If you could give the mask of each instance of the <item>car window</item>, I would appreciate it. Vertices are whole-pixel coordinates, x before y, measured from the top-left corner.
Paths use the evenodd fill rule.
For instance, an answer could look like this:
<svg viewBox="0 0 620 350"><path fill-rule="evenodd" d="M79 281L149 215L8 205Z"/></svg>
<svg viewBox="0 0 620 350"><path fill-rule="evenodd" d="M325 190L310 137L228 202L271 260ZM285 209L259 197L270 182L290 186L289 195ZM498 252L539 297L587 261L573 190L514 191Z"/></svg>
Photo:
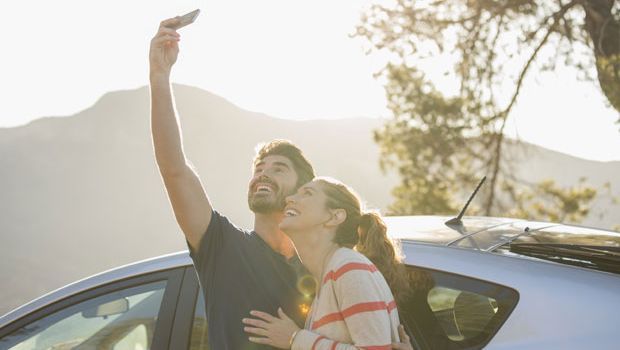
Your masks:
<svg viewBox="0 0 620 350"><path fill-rule="evenodd" d="M62 309L27 325L0 340L0 344L3 349L17 350L34 349L95 349L126 350L149 349L153 338L154 330L166 287L166 281L159 281L101 295Z"/></svg>
<svg viewBox="0 0 620 350"><path fill-rule="evenodd" d="M203 293L201 288L199 288L196 305L194 317L192 324L189 349L192 350L208 350L208 332L207 327L206 312L204 300Z"/></svg>
<svg viewBox="0 0 620 350"><path fill-rule="evenodd" d="M486 327L498 311L497 302L494 298L490 298L486 296L461 290L443 287L434 287L428 292L427 301L433 313L437 316L444 331L450 340L456 341L460 341L478 336L485 331Z"/></svg>
<svg viewBox="0 0 620 350"><path fill-rule="evenodd" d="M413 267L409 267L415 287L406 305L399 305L399 311L404 322L418 342L420 347L427 349L451 349L480 348L488 343L508 317L514 308L518 300L518 293L511 288L472 278L440 271Z"/></svg>

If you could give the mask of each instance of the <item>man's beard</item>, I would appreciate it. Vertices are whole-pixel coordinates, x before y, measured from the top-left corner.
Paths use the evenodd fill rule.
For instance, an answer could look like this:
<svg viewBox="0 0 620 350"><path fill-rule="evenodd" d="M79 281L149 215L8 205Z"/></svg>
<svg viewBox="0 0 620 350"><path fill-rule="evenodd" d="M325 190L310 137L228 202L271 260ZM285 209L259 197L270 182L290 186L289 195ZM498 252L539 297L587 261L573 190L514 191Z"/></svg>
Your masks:
<svg viewBox="0 0 620 350"><path fill-rule="evenodd" d="M283 211L286 205L286 197L291 194L284 194L279 192L274 195L264 195L248 192L248 204L251 211L255 213L259 213L264 214Z"/></svg>

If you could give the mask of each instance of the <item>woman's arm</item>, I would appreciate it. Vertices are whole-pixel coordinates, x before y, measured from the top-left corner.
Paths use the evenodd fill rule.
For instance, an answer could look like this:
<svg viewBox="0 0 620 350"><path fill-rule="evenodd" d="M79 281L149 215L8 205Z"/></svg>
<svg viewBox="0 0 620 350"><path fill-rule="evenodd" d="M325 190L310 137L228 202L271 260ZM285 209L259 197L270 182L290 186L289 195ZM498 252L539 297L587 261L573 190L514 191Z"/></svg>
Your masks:
<svg viewBox="0 0 620 350"><path fill-rule="evenodd" d="M263 312L253 311L250 313L257 319L249 318L241 320L246 324L245 331L258 336L250 336L249 340L256 343L267 345L282 349L291 349L294 343L294 349L314 349L318 350L327 349L346 350L359 348L352 344L341 343L310 331L300 329L281 309L277 311L280 317L276 317ZM401 324L398 328L401 341L400 343L393 343L385 349L404 350L414 350L411 344L409 336L405 332L404 328Z"/></svg>
<svg viewBox="0 0 620 350"><path fill-rule="evenodd" d="M314 321L311 326L311 330L318 330L322 327L328 327L331 322L345 322L353 344L346 344L329 339L314 331L306 330L300 330L280 309L278 318L262 312L252 312L252 315L260 319L244 319L243 322L250 327L246 327L245 331L261 337L250 337L251 341L284 349L303 350L310 349L323 350L338 349L342 350L357 349L412 349L408 337L403 337L404 330L399 332L404 343L392 343L392 324L398 322L398 315L388 287L382 279L378 279L376 269L368 268L353 269L348 266L345 273L332 273L333 278L327 280L323 283L332 283L339 309L334 312Z"/></svg>

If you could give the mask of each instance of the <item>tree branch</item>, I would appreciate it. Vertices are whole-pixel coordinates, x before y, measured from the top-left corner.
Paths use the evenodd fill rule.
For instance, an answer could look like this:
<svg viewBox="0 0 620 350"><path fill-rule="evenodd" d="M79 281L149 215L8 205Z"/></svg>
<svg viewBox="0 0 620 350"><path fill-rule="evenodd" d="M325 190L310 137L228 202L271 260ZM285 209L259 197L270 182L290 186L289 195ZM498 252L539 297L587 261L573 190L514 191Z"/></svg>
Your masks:
<svg viewBox="0 0 620 350"><path fill-rule="evenodd" d="M552 16L554 20L550 26L549 26L545 35L541 41L537 46L525 65L520 74L518 79L516 88L514 93L509 104L501 114L504 119L507 117L513 106L520 92L525 76L536 57L541 49L546 43L552 33L559 22L559 18L564 16L565 13L571 8L576 5L581 1L578 0L574 0L569 3L565 5L557 12Z"/></svg>

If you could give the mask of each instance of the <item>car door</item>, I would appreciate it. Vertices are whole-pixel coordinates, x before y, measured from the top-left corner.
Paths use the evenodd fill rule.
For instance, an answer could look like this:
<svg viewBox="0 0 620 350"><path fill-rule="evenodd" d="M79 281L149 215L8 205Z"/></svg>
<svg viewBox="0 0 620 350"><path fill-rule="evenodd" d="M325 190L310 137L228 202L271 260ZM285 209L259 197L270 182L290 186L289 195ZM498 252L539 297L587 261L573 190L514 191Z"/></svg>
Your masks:
<svg viewBox="0 0 620 350"><path fill-rule="evenodd" d="M185 268L178 268L139 276L101 285L83 292L68 297L31 313L0 329L0 349L20 350L25 349L106 349L114 350L157 349L168 349L174 316Z"/></svg>
<svg viewBox="0 0 620 350"><path fill-rule="evenodd" d="M183 285L179 295L179 299L176 311L176 315L170 342L170 349L209 350L208 343L208 335L205 306L203 294L198 281L197 274L193 265L185 269L183 280Z"/></svg>
<svg viewBox="0 0 620 350"><path fill-rule="evenodd" d="M409 333L413 335L414 349L478 349L484 347L498 330L513 310L518 300L518 292L508 287L462 275L414 266L408 266L408 270L415 281L415 291L404 305L398 305L402 321L407 325ZM180 294L170 346L171 349L208 350L208 332L204 300L194 268L191 266L186 269L183 280L183 287Z"/></svg>

